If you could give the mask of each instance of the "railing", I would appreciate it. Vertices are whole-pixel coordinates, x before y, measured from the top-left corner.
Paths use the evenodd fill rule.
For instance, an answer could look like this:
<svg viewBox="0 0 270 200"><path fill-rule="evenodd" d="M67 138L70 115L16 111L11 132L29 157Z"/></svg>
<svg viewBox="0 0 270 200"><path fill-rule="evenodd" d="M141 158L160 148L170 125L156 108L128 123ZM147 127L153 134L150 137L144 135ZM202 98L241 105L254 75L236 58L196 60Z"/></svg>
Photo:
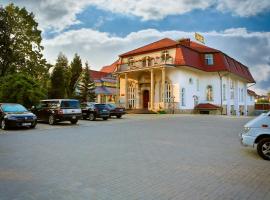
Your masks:
<svg viewBox="0 0 270 200"><path fill-rule="evenodd" d="M131 64L125 63L126 64L121 64L119 70L117 71L126 71L139 69L155 67L155 66L164 65L169 64L167 65L174 64L174 60L173 58L169 58L169 59L163 61L161 60L157 61L149 62L138 61Z"/></svg>

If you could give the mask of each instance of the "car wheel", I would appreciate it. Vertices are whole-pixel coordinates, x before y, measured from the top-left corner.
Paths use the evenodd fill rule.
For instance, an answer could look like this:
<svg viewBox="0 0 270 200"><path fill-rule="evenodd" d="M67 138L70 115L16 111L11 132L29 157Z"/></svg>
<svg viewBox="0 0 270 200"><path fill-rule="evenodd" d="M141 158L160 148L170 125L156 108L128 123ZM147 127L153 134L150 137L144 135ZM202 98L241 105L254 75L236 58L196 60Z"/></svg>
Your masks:
<svg viewBox="0 0 270 200"><path fill-rule="evenodd" d="M50 125L54 125L56 122L54 115L50 115L49 118L48 122L49 122Z"/></svg>
<svg viewBox="0 0 270 200"><path fill-rule="evenodd" d="M71 120L71 122L70 120L71 124L77 124L78 120Z"/></svg>
<svg viewBox="0 0 270 200"><path fill-rule="evenodd" d="M266 160L270 160L270 138L266 138L264 139L263 139L258 143L257 148L258 153L262 158Z"/></svg>
<svg viewBox="0 0 270 200"><path fill-rule="evenodd" d="M4 118L1 122L1 128L2 130L6 130L7 128Z"/></svg>
<svg viewBox="0 0 270 200"><path fill-rule="evenodd" d="M108 120L108 117L103 117L103 120Z"/></svg>
<svg viewBox="0 0 270 200"><path fill-rule="evenodd" d="M117 117L118 119L122 117L122 115L117 115Z"/></svg>
<svg viewBox="0 0 270 200"><path fill-rule="evenodd" d="M29 127L33 129L36 127L37 123L35 122Z"/></svg>
<svg viewBox="0 0 270 200"><path fill-rule="evenodd" d="M90 121L94 121L96 117L95 117L94 113L90 113L89 115L89 119Z"/></svg>

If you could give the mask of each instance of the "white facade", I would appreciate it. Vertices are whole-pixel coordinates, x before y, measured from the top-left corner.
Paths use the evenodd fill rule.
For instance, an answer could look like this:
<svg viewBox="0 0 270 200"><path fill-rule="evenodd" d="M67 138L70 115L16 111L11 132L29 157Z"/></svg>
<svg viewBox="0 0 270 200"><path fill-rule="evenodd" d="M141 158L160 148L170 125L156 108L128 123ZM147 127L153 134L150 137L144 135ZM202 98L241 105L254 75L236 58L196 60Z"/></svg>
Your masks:
<svg viewBox="0 0 270 200"><path fill-rule="evenodd" d="M117 74L119 82L119 91L118 102L127 108L132 109L147 109L156 111L161 110L173 109L182 112L193 112L196 105L201 104L209 103L223 108L222 114L232 115L248 115L249 106L254 106L254 100L250 98L247 92L247 81L240 77L226 71L220 72L207 72L187 66L177 66L172 64L175 59L175 49L169 49L165 50L142 54L130 57L120 58L122 64L119 66ZM164 51L167 56L169 57L164 60Z"/></svg>

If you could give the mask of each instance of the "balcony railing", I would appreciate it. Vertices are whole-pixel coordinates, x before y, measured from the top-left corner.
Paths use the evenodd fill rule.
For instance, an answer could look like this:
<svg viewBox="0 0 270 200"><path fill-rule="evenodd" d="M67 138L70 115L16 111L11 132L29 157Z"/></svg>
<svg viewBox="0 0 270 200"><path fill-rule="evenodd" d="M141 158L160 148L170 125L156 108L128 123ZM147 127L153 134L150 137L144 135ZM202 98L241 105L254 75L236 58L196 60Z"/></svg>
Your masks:
<svg viewBox="0 0 270 200"><path fill-rule="evenodd" d="M164 65L169 64L167 65L174 64L174 59L172 58L170 58L166 60L154 61L148 62L142 61L138 61L131 64L125 63L126 64L121 64L118 70L119 71L126 71L139 69L155 67L156 66Z"/></svg>

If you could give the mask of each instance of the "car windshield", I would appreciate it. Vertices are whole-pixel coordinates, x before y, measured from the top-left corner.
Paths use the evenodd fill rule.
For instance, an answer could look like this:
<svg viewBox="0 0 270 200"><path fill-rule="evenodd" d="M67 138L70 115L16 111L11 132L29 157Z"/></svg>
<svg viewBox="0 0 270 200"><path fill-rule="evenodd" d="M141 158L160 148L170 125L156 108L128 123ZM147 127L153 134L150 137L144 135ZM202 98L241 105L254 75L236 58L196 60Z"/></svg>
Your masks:
<svg viewBox="0 0 270 200"><path fill-rule="evenodd" d="M61 102L61 108L80 108L80 106L79 101L75 100L65 100Z"/></svg>
<svg viewBox="0 0 270 200"><path fill-rule="evenodd" d="M95 105L98 109L102 109L107 108L107 105L105 104L95 104Z"/></svg>
<svg viewBox="0 0 270 200"><path fill-rule="evenodd" d="M113 109L117 107L116 106L115 104L108 104L109 107Z"/></svg>
<svg viewBox="0 0 270 200"><path fill-rule="evenodd" d="M4 112L11 112L9 113L16 112L27 112L27 109L23 106L19 104L2 104L1 107Z"/></svg>

